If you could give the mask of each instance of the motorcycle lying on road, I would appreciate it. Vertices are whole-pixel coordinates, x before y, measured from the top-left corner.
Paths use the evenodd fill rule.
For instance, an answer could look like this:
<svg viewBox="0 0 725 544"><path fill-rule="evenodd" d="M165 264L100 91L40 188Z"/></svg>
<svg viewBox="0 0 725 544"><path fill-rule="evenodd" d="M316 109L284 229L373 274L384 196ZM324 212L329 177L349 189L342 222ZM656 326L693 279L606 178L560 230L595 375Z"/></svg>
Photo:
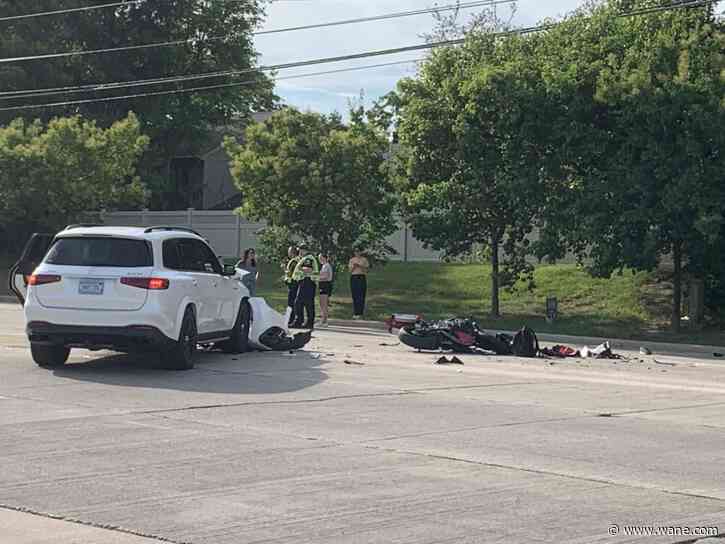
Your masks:
<svg viewBox="0 0 725 544"><path fill-rule="evenodd" d="M399 338L402 343L419 351L431 351L446 350L462 354L473 353L479 350L490 352L500 355L512 355L512 337L504 334L491 335L480 329L475 321L468 319L450 319L448 320L430 322L419 320L400 329Z"/></svg>

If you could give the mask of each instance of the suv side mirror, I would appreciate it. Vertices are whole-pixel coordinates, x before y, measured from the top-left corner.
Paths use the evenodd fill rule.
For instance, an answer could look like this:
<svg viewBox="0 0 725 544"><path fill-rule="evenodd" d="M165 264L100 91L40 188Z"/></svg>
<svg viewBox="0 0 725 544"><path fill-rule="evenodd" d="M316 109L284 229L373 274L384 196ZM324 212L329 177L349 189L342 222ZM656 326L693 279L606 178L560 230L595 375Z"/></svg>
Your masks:
<svg viewBox="0 0 725 544"><path fill-rule="evenodd" d="M225 264L223 267L223 275L226 276L231 276L229 277L236 275L236 269L235 265L231 264Z"/></svg>

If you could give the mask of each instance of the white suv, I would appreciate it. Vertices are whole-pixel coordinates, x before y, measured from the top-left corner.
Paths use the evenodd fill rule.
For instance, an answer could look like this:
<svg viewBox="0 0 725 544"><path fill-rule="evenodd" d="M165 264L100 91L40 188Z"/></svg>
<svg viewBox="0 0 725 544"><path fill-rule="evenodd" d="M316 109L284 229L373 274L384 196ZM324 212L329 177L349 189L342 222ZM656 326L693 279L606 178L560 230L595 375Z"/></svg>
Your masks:
<svg viewBox="0 0 725 544"><path fill-rule="evenodd" d="M140 351L160 351L163 366L172 369L189 369L193 367L197 344L216 343L229 352L242 352L248 349L251 314L249 294L233 267L225 267L202 237L192 230L178 227L117 227L74 225L53 236L34 235L11 274L12 289L24 302L27 332L34 361L42 367L58 367L67 361L71 348L110 349L123 352Z"/></svg>

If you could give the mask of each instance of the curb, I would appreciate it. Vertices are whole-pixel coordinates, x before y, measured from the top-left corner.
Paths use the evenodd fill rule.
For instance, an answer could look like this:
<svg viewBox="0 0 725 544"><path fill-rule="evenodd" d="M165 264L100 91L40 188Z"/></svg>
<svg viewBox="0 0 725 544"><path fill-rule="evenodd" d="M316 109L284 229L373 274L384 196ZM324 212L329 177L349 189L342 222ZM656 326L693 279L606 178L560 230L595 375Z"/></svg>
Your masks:
<svg viewBox="0 0 725 544"><path fill-rule="evenodd" d="M605 341L609 341L612 347L622 350L638 352L641 346L646 346L654 352L662 354L681 355L701 354L713 359L713 352L725 352L725 347L721 346L659 342L654 342L643 340L634 340L600 337L594 337L563 335L548 333L536 334L543 343L552 344L557 343L578 346L588 345L592 347L600 344ZM329 324L333 326L355 329L362 329L386 332L389 330L384 323L375 321L330 319ZM489 333L495 334L502 333L513 335L515 331L485 329Z"/></svg>

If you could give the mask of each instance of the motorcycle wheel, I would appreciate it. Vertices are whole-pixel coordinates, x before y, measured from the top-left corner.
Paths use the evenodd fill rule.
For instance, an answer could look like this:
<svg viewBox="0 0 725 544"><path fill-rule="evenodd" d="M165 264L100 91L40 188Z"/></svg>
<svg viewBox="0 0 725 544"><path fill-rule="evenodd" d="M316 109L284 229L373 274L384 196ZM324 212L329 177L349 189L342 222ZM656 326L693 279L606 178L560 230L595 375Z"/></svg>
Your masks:
<svg viewBox="0 0 725 544"><path fill-rule="evenodd" d="M434 351L439 349L441 345L441 340L438 334L426 335L421 335L410 332L405 329L401 329L399 333L399 338L402 343L417 350Z"/></svg>

